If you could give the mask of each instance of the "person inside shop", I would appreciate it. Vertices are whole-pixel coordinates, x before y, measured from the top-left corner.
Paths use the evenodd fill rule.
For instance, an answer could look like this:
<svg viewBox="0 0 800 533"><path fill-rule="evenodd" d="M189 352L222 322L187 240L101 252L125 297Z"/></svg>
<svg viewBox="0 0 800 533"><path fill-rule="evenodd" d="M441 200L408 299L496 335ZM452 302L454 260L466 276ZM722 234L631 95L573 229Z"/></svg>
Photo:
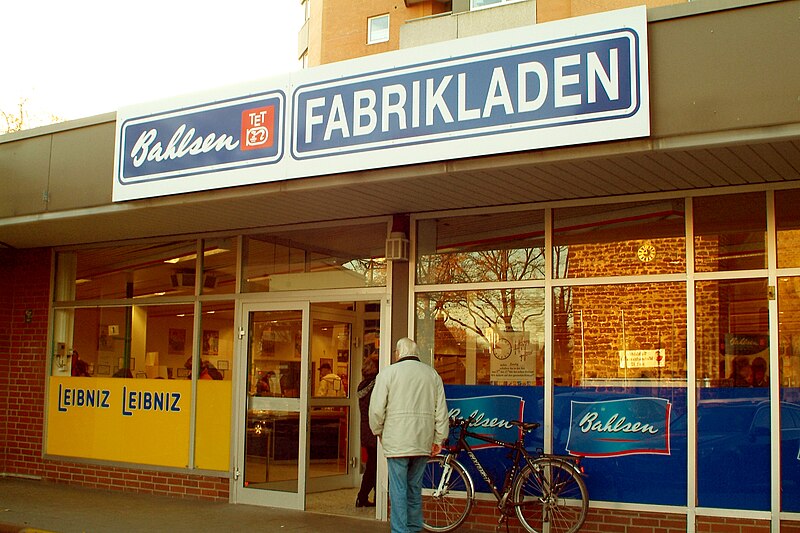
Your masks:
<svg viewBox="0 0 800 533"><path fill-rule="evenodd" d="M268 370L257 383L257 396L281 396L281 385L279 380L274 371Z"/></svg>
<svg viewBox="0 0 800 533"><path fill-rule="evenodd" d="M380 440L388 463L389 493L391 507L390 522L392 533L406 533L422 531L422 479L428 458L441 452L443 442L449 431L449 420L442 379L433 367L420 361L417 344L409 337L398 340L393 358L395 362L377 375L370 401L369 416L371 430Z"/></svg>
<svg viewBox="0 0 800 533"><path fill-rule="evenodd" d="M79 354L77 350L73 350L72 355L72 361L71 376L77 376L90 377L89 369L89 365L85 361L81 360Z"/></svg>
<svg viewBox="0 0 800 533"><path fill-rule="evenodd" d="M761 357L756 357L751 364L752 374L752 387L766 387L769 385L766 372L767 366L765 359Z"/></svg>
<svg viewBox="0 0 800 533"><path fill-rule="evenodd" d="M375 503L369 500L370 493L374 491L376 484L377 450L377 437L372 433L369 423L369 404L379 366L377 354L372 354L365 358L362 364L362 379L357 388L357 392L361 419L360 423L362 458L365 462L365 468L360 487L355 504L356 507L374 507Z"/></svg>
<svg viewBox="0 0 800 533"><path fill-rule="evenodd" d="M333 373L329 363L326 362L321 364L320 369L320 383L317 392L317 396L326 397L333 397L344 396L344 394L341 377Z"/></svg>
<svg viewBox="0 0 800 533"><path fill-rule="evenodd" d="M200 366L198 379L205 380L223 380L224 378L223 373L207 360L202 360ZM184 366L189 372L187 375L187 379L191 379L192 361L191 355L185 362Z"/></svg>
<svg viewBox="0 0 800 533"><path fill-rule="evenodd" d="M734 387L752 387L752 369L747 357L739 356L733 360L733 374L732 378Z"/></svg>

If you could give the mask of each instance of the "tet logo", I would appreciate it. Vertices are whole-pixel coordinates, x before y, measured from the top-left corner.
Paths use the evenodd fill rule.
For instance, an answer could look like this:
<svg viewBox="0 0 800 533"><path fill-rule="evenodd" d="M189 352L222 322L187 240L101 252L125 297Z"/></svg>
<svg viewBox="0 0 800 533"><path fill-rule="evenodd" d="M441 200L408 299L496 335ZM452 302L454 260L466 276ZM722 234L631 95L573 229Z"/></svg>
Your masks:
<svg viewBox="0 0 800 533"><path fill-rule="evenodd" d="M274 105L259 108L246 110L242 112L242 130L241 137L242 141L241 150L250 150L271 147L274 141L273 135L271 132L275 131L274 117L275 113Z"/></svg>

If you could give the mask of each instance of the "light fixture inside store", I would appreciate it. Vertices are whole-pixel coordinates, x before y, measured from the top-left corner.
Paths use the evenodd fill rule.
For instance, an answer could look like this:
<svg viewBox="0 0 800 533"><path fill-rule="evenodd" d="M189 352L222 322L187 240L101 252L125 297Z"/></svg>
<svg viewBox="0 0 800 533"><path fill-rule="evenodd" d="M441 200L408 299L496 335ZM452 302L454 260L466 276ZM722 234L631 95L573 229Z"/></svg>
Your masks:
<svg viewBox="0 0 800 533"><path fill-rule="evenodd" d="M169 259L164 260L165 263L175 264L181 262L186 261L195 260L197 256L195 252L188 254ZM212 248L204 251L204 257L208 257L214 255L231 251L221 247L216 248Z"/></svg>

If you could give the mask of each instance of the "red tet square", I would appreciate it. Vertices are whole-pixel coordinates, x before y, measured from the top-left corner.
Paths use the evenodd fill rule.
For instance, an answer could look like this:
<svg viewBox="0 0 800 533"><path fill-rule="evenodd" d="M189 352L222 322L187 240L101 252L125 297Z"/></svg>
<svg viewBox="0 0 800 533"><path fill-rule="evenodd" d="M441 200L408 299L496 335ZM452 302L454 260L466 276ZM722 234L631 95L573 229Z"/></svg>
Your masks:
<svg viewBox="0 0 800 533"><path fill-rule="evenodd" d="M274 115L275 115L274 105L264 107L246 110L242 112L242 129L240 150L250 150L266 148L272 146L274 142L274 136L276 132Z"/></svg>

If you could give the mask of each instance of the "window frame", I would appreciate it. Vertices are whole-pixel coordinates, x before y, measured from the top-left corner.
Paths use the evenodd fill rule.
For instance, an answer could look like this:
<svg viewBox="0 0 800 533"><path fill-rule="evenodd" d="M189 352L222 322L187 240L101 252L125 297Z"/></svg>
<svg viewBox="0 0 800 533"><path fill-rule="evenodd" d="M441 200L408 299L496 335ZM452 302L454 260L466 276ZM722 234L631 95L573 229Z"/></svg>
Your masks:
<svg viewBox="0 0 800 533"><path fill-rule="evenodd" d="M390 41L390 17L388 13L387 13L367 18L367 44L369 45L382 43ZM373 23L385 19L386 21L385 38L382 36L376 36L373 27Z"/></svg>

